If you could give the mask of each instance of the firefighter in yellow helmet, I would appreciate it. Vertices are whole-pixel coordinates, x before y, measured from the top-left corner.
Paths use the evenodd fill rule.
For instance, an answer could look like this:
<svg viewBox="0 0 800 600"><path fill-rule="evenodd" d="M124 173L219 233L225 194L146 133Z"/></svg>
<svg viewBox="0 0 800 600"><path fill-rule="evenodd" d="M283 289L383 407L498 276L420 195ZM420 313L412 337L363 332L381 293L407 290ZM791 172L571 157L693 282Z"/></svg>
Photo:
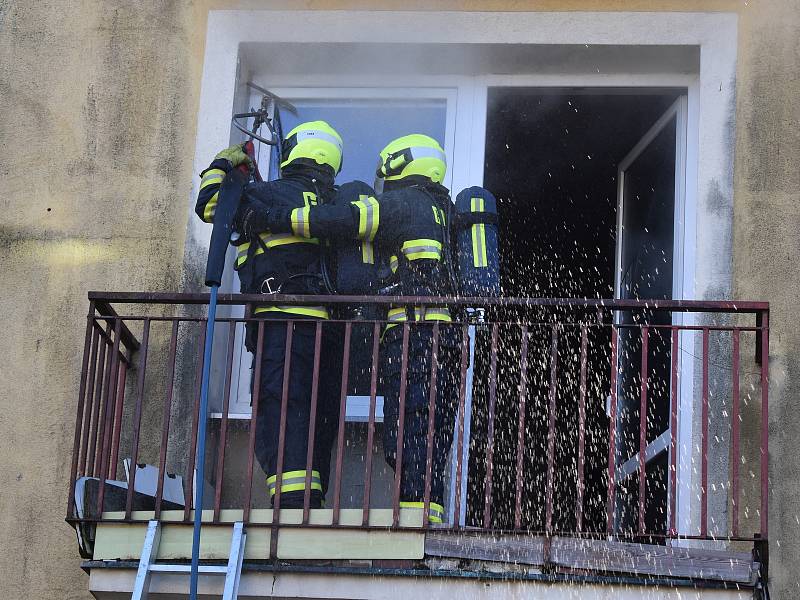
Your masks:
<svg viewBox="0 0 800 600"><path fill-rule="evenodd" d="M253 206L250 217L253 222L263 222L271 231L317 238L359 239L375 246L379 255L387 258L392 274L385 283L384 293L391 295L416 296L452 295L456 292L448 231L452 210L449 192L442 184L446 171L445 152L435 140L423 134L411 134L390 142L380 153L375 185L382 193L353 201L350 205L314 206L289 210L274 206L265 211ZM384 391L384 448L387 461L394 469L401 468L401 507L422 507L425 493L433 324L439 321L438 365L432 440L432 468L429 517L432 522L441 522L444 515L443 503L446 456L451 444L458 391L456 375L460 358L459 337L446 306L427 305L412 307L391 307L386 316L388 324L383 337L382 372ZM396 325L413 320L409 335L407 366L407 383L403 415L400 411L400 399L403 328ZM398 464L398 425L403 419L402 464Z"/></svg>
<svg viewBox="0 0 800 600"><path fill-rule="evenodd" d="M284 451L281 472L281 507L303 507L306 480L310 482L311 508L321 507L327 486L331 446L337 430L338 391L340 387L342 347L340 326L330 323L323 326L324 351L320 358L320 379L313 456L309 467L307 457L316 322L330 318L326 306L264 305L254 307L253 315L266 320L263 328L256 442L256 455L266 475L271 499L276 493L278 461L278 442L287 328L286 319L294 320L291 350ZM252 223L253 207L275 206L288 210L303 210L331 200L334 193L334 178L342 166L342 140L338 133L324 120L299 124L282 139L281 177L275 181L251 183L245 188L243 201L234 223L235 229L241 234L235 266L243 293L324 294L321 282L320 240L303 232L285 233L272 230L263 223ZM226 172L250 160L238 144L220 152L203 174L195 212L206 222L213 222L219 189ZM246 346L255 357L258 347L258 324L251 322L247 326ZM305 477L310 467L312 477Z"/></svg>

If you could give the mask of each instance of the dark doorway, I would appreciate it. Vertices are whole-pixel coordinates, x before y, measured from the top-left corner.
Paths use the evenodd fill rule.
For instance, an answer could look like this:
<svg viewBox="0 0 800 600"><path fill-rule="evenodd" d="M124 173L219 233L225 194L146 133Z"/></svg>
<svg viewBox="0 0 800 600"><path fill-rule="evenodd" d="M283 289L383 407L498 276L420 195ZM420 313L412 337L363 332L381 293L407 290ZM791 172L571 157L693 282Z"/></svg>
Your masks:
<svg viewBox="0 0 800 600"><path fill-rule="evenodd" d="M679 90L597 90L521 88L490 88L488 96L484 185L497 196L500 214L501 276L504 296L544 298L612 298L614 291L619 163L683 91ZM513 527L516 481L523 477L522 528L544 530L546 525L549 403L551 396L552 322L575 324L596 318L590 313L568 310L529 311L525 316L507 311L492 316L493 320L514 321L520 318L542 324L530 327L524 438L525 448L522 474L516 468L521 335L515 326L500 326L497 348L491 349L488 329L477 334L468 523L477 525L484 521L488 411L489 356L496 351L498 358L491 520L493 527ZM581 331L576 325L557 329L556 432L551 489L553 531L573 531L576 525L577 443ZM587 371L583 527L584 531L603 531L605 524L609 424L606 409L610 377L609 334L607 329L590 329L587 347ZM672 293L663 289L663 281L672 279L671 262L655 276L654 284L635 297L652 297ZM674 176L675 153L660 154L657 162L648 165L660 178ZM631 228L643 228L642 248L651 242L644 223L636 214L649 215L646 197L631 215ZM657 243L671 248L672 234ZM631 423L639 418L631 413Z"/></svg>

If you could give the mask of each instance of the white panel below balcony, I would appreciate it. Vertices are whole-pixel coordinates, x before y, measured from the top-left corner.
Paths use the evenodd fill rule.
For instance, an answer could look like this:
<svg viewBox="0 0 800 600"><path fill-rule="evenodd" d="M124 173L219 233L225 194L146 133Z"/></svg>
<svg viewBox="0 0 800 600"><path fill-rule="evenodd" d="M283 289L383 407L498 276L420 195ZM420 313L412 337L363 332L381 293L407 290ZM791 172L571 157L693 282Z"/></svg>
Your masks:
<svg viewBox="0 0 800 600"><path fill-rule="evenodd" d="M614 585L606 583L549 582L525 580L499 580L458 577L387 576L377 575L284 572L280 573L245 571L242 576L238 600L252 600L264 598L328 600L354 598L365 600L408 600L413 597L428 600L452 600L456 598L468 598L478 600L502 598L524 598L528 600L624 600L679 600L688 597L698 600L751 600L752 590L735 590L627 585ZM89 586L93 596L99 600L116 600L129 597L136 573L135 569L97 568L91 570ZM182 600L188 597L188 578L184 575L156 573L152 577L150 599L155 600ZM223 578L206 576L200 578L199 595L204 600L221 597Z"/></svg>
<svg viewBox="0 0 800 600"><path fill-rule="evenodd" d="M351 526L362 526L362 509L344 509L340 510L339 523L346 528L330 528L333 510L328 509L310 510L309 527L281 527L278 540L277 554L279 559L339 559L356 560L385 559L421 560L424 555L424 532L411 530L389 531L392 520L392 509L371 509L369 513L369 526L386 529L356 529ZM141 520L141 524L102 522L97 525L94 553L94 560L139 560L148 520L153 517L152 511L133 512L133 519ZM178 560L191 558L192 522L169 522L182 520L183 513L179 511L163 511L162 520L163 530L157 560ZM229 524L242 519L242 510L222 510L219 525L208 525L203 528L200 551L201 559L226 560L231 540L232 528ZM272 515L272 509L253 509L250 516L250 525L247 530L246 560L265 560L269 557ZM422 509L400 509L399 524L405 528L421 528ZM296 525L301 523L303 511L299 509L282 509L281 524ZM103 519L123 518L123 514L106 512ZM211 521L212 511L203 511L203 521Z"/></svg>

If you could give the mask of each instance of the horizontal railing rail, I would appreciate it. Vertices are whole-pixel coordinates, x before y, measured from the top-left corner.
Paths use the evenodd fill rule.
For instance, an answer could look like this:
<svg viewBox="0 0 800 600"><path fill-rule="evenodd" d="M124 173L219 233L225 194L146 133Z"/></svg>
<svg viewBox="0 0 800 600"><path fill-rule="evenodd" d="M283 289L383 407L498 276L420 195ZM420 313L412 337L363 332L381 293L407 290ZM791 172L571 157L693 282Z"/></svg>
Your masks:
<svg viewBox="0 0 800 600"><path fill-rule="evenodd" d="M247 523L257 508L270 508L269 500L253 486L259 468L255 460L261 352L266 320L252 316L254 305L286 305L451 307L454 321L401 321L402 345L398 415L406 415L409 337L421 327L431 332L426 415L428 420L421 527L429 527L435 428L438 388L449 385L454 393L454 421L449 522L441 527L658 540L675 538L753 540L767 537L768 459L769 304L762 302L504 298L219 295L219 305L244 305L244 316L219 316L215 321L228 340L214 351L220 410L213 453L196 458L205 317L192 307L208 304L208 294L90 292L78 401L67 520L73 523L134 520L137 464L151 460L158 468L152 503L156 518L164 518L166 474L177 469L183 477L182 521L190 521L196 460L205 460L211 473L211 523L221 523L224 509L237 509ZM307 480L300 520L281 523L281 480L277 480L270 528L301 526L403 528L400 469L390 477L391 490L376 490L377 401L384 375L379 367L386 320L341 318L315 322L306 478L310 478L319 396L320 357L324 354L323 333L339 326L344 343L330 487L330 523L313 519ZM363 463L346 463L345 424L351 364L360 361L363 391L369 402ZM232 383L242 373L236 328L249 322L257 338L251 416L237 425L230 417ZM284 461L289 364L285 364L279 424L278 474ZM444 336L457 342L458 360L445 380L440 371ZM122 500L108 501L105 480L120 481L124 458L130 459ZM358 466L361 497L343 497L343 476ZM98 480L96 495L76 504L77 481ZM403 465L403 418L399 420L395 464ZM370 514L376 507L392 511L388 522L373 523ZM296 320L286 319L285 349L291 349ZM358 522L341 518L346 507L360 509ZM238 434L245 455L232 455L229 448ZM676 316L680 313L698 313L696 322ZM742 348L752 346L755 358L746 359Z"/></svg>

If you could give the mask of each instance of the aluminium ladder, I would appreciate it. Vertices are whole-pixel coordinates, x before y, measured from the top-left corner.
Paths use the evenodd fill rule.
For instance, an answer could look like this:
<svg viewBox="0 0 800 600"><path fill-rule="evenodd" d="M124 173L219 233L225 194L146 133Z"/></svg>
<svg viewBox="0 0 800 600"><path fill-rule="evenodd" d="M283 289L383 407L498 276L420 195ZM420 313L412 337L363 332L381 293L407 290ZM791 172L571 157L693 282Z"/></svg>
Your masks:
<svg viewBox="0 0 800 600"><path fill-rule="evenodd" d="M150 520L148 524L132 595L132 600L147 600L149 592L151 574L155 572L178 573L190 573L191 566L187 564L176 564L156 563L161 534L161 523L156 520ZM236 600L238 596L238 591L244 555L246 536L242 522L234 523L229 557L226 565L199 565L199 573L213 575L225 575L225 582L222 600Z"/></svg>

